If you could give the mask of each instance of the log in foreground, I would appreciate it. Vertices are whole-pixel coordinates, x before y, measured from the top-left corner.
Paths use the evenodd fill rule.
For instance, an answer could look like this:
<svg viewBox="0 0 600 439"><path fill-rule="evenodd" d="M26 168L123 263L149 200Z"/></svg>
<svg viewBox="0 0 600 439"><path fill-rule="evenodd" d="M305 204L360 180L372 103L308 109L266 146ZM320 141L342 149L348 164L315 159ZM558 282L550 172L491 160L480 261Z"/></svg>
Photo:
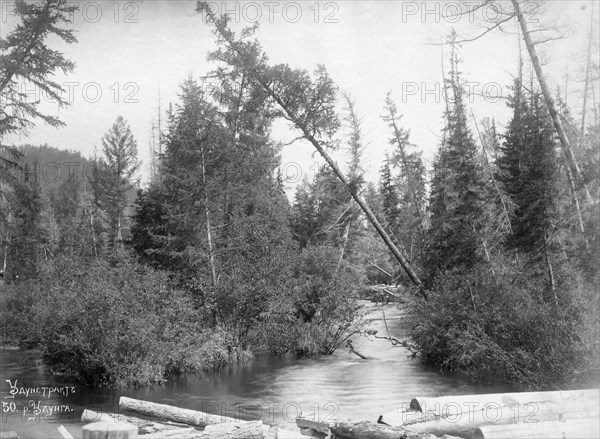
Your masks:
<svg viewBox="0 0 600 439"><path fill-rule="evenodd" d="M524 425L550 421L560 421L590 418L598 418L599 399L597 394L582 392L578 398L569 397L562 401L549 401L529 402L522 404L514 399L506 397L497 402L489 402L490 395L481 395L479 404L476 396L463 400L462 404L455 402L448 402L444 406L438 405L436 409L422 413L418 412L397 411L380 417L380 421L392 426L401 427L415 431L421 431L438 435L449 434L469 438L474 437L477 429L486 426L516 424ZM523 401L530 399L526 397Z"/></svg>
<svg viewBox="0 0 600 439"><path fill-rule="evenodd" d="M264 439L266 427L261 421L250 421L244 422L216 424L207 426L203 431L197 431L192 428L155 433L142 436L146 439L165 439L169 438L186 439Z"/></svg>
<svg viewBox="0 0 600 439"><path fill-rule="evenodd" d="M550 438L551 439L591 439L600 437L600 426L598 422L598 418L583 419L563 422L553 421L534 423L525 423L505 425L482 426L475 431L474 439L502 439L509 438L532 439Z"/></svg>
<svg viewBox="0 0 600 439"><path fill-rule="evenodd" d="M121 414L98 412L85 409L81 417L81 421L86 423L101 422L126 423L132 424L138 426L139 430L139 434L148 434L162 431L177 430L188 426L187 424L179 423L175 423L168 421L160 423L154 420L144 419L139 417Z"/></svg>
<svg viewBox="0 0 600 439"><path fill-rule="evenodd" d="M338 422L330 428L332 439L439 439L438 437L426 432L422 432L412 431L404 428L387 426L380 424L369 422ZM442 439L459 439L452 436L444 435Z"/></svg>
<svg viewBox="0 0 600 439"><path fill-rule="evenodd" d="M181 423L198 427L205 427L212 424L229 423L241 423L246 422L237 419L221 415L216 415L193 410L176 407L168 405L138 400L126 397L121 397L119 403L119 410L136 413L157 418L157 419Z"/></svg>
<svg viewBox="0 0 600 439"><path fill-rule="evenodd" d="M600 389L585 389L583 390L557 391L529 392L503 393L476 395L469 395L438 397L417 397L412 399L410 403L410 409L413 410L423 412L439 410L439 407L443 407L450 404L457 404L464 407L476 403L482 407L488 404L500 404L504 405L508 402L512 403L515 402L523 405L528 403L545 401L564 402L566 405L576 403L579 399L600 398Z"/></svg>

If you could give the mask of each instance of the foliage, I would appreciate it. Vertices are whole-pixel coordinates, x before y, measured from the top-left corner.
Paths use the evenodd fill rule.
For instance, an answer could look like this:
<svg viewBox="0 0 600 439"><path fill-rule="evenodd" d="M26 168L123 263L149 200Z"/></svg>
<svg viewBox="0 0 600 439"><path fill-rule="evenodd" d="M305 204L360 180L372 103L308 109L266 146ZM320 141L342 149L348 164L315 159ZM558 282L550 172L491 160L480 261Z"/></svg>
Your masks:
<svg viewBox="0 0 600 439"><path fill-rule="evenodd" d="M30 348L36 346L39 341L37 336L36 323L32 318L31 310L35 303L36 299L40 294L39 284L34 280L26 280L22 282L6 284L0 284L0 328L2 328L1 341L2 346L20 346L26 348Z"/></svg>
<svg viewBox="0 0 600 439"><path fill-rule="evenodd" d="M478 151L467 122L463 86L458 68L458 56L453 42L451 76L448 82L452 98L449 108L445 115L446 123L443 140L434 165L434 175L432 179L430 201L431 227L428 234L429 238L426 265L430 282L437 272L460 267L469 268L480 260L481 234L483 223L484 202L483 191L484 183L482 169L477 159ZM456 37L453 33L452 40Z"/></svg>
<svg viewBox="0 0 600 439"><path fill-rule="evenodd" d="M142 385L161 381L167 374L215 367L229 362L223 335L202 327L205 316L202 311L196 309L189 294L170 285L168 273L156 271L138 263L127 254L117 250L108 258L98 258L82 264L79 259L59 258L41 276L39 285L35 290L30 323L34 324L36 341L41 344L47 364L89 385L116 387Z"/></svg>
<svg viewBox="0 0 600 439"><path fill-rule="evenodd" d="M353 201L348 191L327 166L321 166L312 182L305 178L301 184L296 188L295 200L292 209L292 228L295 238L303 248L310 244L316 245L328 243L338 245L342 241L346 224L357 218L357 213L353 206Z"/></svg>
<svg viewBox="0 0 600 439"><path fill-rule="evenodd" d="M300 256L290 288L284 291L277 301L272 302L270 311L271 317L263 327L266 346L273 352L278 354L289 353L304 356L315 356L332 353L350 337L360 332L364 324L359 313L359 308L354 298L356 291L351 272L338 268L338 252L334 247L323 245L305 247Z"/></svg>
<svg viewBox="0 0 600 439"><path fill-rule="evenodd" d="M119 116L102 139L104 157L95 161L94 187L95 195L108 218L109 222L111 242L123 242L123 229L128 230L128 222L125 214L129 201L129 194L134 187L133 179L140 167L140 163L137 157L137 143L132 133L131 129L122 116Z"/></svg>
<svg viewBox="0 0 600 439"><path fill-rule="evenodd" d="M512 219L512 233L509 239L509 245L525 252L539 253L547 244L555 222L556 224L558 169L553 131L548 115L536 96L524 96L518 79L515 84L516 93L511 103L514 113L504 144L499 159L500 179L515 204L514 215Z"/></svg>
<svg viewBox="0 0 600 439"><path fill-rule="evenodd" d="M47 240L47 235L42 224L42 215L43 203L40 184L37 176L27 163L21 169L21 177L13 182L12 189L5 211L4 220L0 225L3 265L4 276L12 281L20 277L24 279L31 278L36 275L40 261L43 256L43 248Z"/></svg>
<svg viewBox="0 0 600 439"><path fill-rule="evenodd" d="M383 194L382 198L385 215L393 233L399 241L407 246L407 254L409 261L417 267L422 265L424 256L425 237L430 225L426 210L426 189L425 185L426 173L420 152L411 152L410 132L403 129L400 123L401 119L396 106L388 93L385 103L386 114L381 118L386 122L392 133L389 143L393 148L391 157L387 157L380 175ZM391 176L392 169L397 171L397 175Z"/></svg>
<svg viewBox="0 0 600 439"><path fill-rule="evenodd" d="M2 104L0 108L0 138L9 133L25 132L34 125L34 120L39 118L51 126L58 127L65 125L58 118L41 113L38 108L39 100L30 101L20 85L22 81L35 85L38 90L63 107L69 104L65 99L63 86L49 78L58 72L69 73L74 69L74 63L66 59L63 54L48 47L44 42L48 37L56 36L68 44L76 42L73 30L61 28L65 23L69 23L71 15L78 7L60 0L44 0L43 2L29 3L23 1L15 2L16 11L22 22L4 39L0 39L1 58L0 79L0 93Z"/></svg>
<svg viewBox="0 0 600 439"><path fill-rule="evenodd" d="M415 297L410 318L411 335L425 362L450 370L462 372L475 382L493 384L510 383L522 388L535 388L550 389L556 386L565 387L597 385L593 380L599 368L598 345L600 305L592 285L586 284L572 267L563 267L556 277L560 279L558 287L559 307L542 299L546 289L536 278L535 272L539 267L524 267L513 260L498 258L490 266L481 263L466 274L462 272L449 272L438 277L426 300Z"/></svg>
<svg viewBox="0 0 600 439"><path fill-rule="evenodd" d="M254 93L254 86L236 73L222 69L217 71L223 83L215 94L219 101L213 102L196 81L189 79L183 84L181 99L171 117L165 144L166 150L160 169L162 176L160 183L139 194L133 245L144 260L177 273L194 291L199 301L211 315L212 324L223 328L231 338L231 345L243 349L248 346L251 329L264 319L265 311L284 288L292 266L291 261L295 247L289 228L289 205L276 180L274 171L279 161L276 147L269 139L269 120L260 108L262 96Z"/></svg>

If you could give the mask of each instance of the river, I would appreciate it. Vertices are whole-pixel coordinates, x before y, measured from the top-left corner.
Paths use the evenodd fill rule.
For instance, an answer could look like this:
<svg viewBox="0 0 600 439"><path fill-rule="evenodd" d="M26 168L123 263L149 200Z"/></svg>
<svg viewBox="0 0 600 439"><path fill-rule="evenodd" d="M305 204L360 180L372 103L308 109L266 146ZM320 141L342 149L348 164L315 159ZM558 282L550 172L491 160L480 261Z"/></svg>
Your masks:
<svg viewBox="0 0 600 439"><path fill-rule="evenodd" d="M174 378L159 386L119 391L88 388L45 373L39 353L6 349L0 350L0 379L3 410L0 432L15 431L22 438L59 438L57 427L62 423L75 438L82 437L80 417L84 409L117 412L119 396L127 396L181 407L248 419L262 419L266 423L295 430L294 418L300 413L311 418L330 416L375 421L380 414L400 408L414 396L455 395L504 391L508 389L469 385L460 377L444 374L423 365L403 347L393 346L386 340L355 336L353 343L355 350L371 358L365 361L345 348L340 348L335 354L317 359L282 358L260 353L252 363L203 374L189 374ZM384 336L389 329L390 335L401 338L404 334L402 312L394 305L376 305L370 302L362 302L367 316L372 320L371 327ZM22 389L21 394L11 395L11 389Z"/></svg>

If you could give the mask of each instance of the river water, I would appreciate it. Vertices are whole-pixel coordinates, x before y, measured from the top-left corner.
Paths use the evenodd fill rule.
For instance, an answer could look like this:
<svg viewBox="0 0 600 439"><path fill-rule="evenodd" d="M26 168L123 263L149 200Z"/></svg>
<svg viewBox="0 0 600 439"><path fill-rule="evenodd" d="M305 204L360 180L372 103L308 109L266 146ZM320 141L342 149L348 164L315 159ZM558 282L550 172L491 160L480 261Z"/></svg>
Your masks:
<svg viewBox="0 0 600 439"><path fill-rule="evenodd" d="M352 341L355 350L371 358L365 361L342 347L333 355L316 359L303 359L274 357L268 354L259 354L253 363L204 374L190 374L171 379L161 386L121 391L91 389L55 376L45 374L39 353L16 350L0 350L0 384L3 409L0 432L16 431L21 438L59 438L57 427L62 424L75 438L82 437L80 417L84 409L117 413L119 396L125 396L245 419L262 419L265 423L295 430L294 418L299 414L312 418L347 418L376 421L379 415L400 408L414 396L458 395L504 391L509 389L469 385L459 377L446 375L423 365L403 347L393 346L386 340L356 336ZM394 305L376 305L370 302L362 302L372 328L378 330L378 336L389 334L400 339L404 334L402 312ZM11 389L23 390L12 396Z"/></svg>

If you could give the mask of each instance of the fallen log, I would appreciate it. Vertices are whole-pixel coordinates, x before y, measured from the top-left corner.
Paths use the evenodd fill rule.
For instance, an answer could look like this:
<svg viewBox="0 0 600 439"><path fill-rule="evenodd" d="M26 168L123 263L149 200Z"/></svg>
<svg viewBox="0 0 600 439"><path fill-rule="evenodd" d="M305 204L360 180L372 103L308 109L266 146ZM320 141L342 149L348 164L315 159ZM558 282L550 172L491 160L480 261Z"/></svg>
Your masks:
<svg viewBox="0 0 600 439"><path fill-rule="evenodd" d="M198 431L192 428L162 432L144 435L144 439L163 439L167 438L196 439L264 439L265 435L265 425L260 421L243 422L215 424L207 426L203 431Z"/></svg>
<svg viewBox="0 0 600 439"><path fill-rule="evenodd" d="M123 411L136 413L156 418L162 420L177 422L198 427L205 427L212 424L229 423L244 423L244 421L222 415L216 415L193 410L176 407L168 405L133 399L126 397L121 397L119 403L119 409Z"/></svg>
<svg viewBox="0 0 600 439"><path fill-rule="evenodd" d="M187 424L179 423L175 423L167 421L161 423L154 420L146 419L129 415L98 412L91 410L84 410L81 417L81 421L86 423L101 422L119 422L132 424L138 426L140 434L147 434L164 431L180 429L188 426Z"/></svg>
<svg viewBox="0 0 600 439"><path fill-rule="evenodd" d="M438 436L449 434L467 438L473 438L477 429L488 425L526 424L534 424L539 422L572 420L586 418L598 418L598 399L588 399L584 403L566 406L561 403L544 401L527 403L523 405L516 403L510 404L490 403L482 407L472 402L470 407L462 407L458 404L450 405L438 412L404 412L395 417L388 415L382 419L385 423L415 431L429 432Z"/></svg>
<svg viewBox="0 0 600 439"><path fill-rule="evenodd" d="M475 431L474 439L503 439L507 438L534 439L542 438L573 439L577 438L586 439L600 438L600 427L598 422L598 418L587 418L571 421L561 422L557 421L553 421L534 423L524 423L504 425L500 425L482 426Z"/></svg>
<svg viewBox="0 0 600 439"><path fill-rule="evenodd" d="M332 439L439 439L438 437L426 432L418 432L398 427L393 427L365 421L366 422L338 422L330 428ZM459 439L452 436L444 435L442 439Z"/></svg>
<svg viewBox="0 0 600 439"><path fill-rule="evenodd" d="M352 340L347 340L346 344L350 352L353 353L359 357L364 360L368 360L370 358L357 351L355 349L353 345Z"/></svg>
<svg viewBox="0 0 600 439"><path fill-rule="evenodd" d="M546 401L550 401L570 403L581 398L594 398L598 399L600 396L600 389L586 389L582 390L556 391L530 392L502 393L491 394L435 397L417 397L412 399L410 403L410 409L423 412L430 410L436 410L436 405L442 407L448 404L456 404L463 405L466 403L470 404L476 402L482 406L488 403L492 403L515 402L523 405L528 403Z"/></svg>

